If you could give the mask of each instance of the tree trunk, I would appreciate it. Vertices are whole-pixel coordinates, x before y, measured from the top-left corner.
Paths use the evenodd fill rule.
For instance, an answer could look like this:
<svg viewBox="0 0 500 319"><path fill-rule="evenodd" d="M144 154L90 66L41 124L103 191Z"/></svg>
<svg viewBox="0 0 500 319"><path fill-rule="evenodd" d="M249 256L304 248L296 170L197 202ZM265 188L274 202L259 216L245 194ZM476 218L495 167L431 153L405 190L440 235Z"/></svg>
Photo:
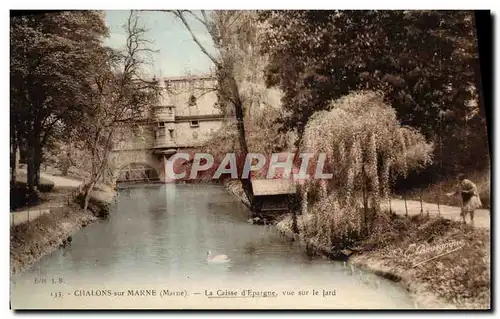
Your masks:
<svg viewBox="0 0 500 319"><path fill-rule="evenodd" d="M475 81L476 90L478 95L479 109L482 118L485 118L485 110L484 97L482 88L481 71L481 58L479 55L479 43L477 35L477 29L473 27L474 34L475 36L478 54L478 58L473 60L472 64L473 64L474 75ZM477 18L476 13L472 12L472 17L474 22L474 26L477 27ZM488 61L483 58L484 63L487 65ZM485 50L486 52L490 52L490 50ZM483 64L483 70L485 69Z"/></svg>
<svg viewBox="0 0 500 319"><path fill-rule="evenodd" d="M85 190L84 195L85 193L84 205L83 209L85 213L87 211L90 198L91 193L96 183L95 182L91 182L91 183L85 186Z"/></svg>
<svg viewBox="0 0 500 319"><path fill-rule="evenodd" d="M228 79L229 80L230 90L234 106L237 123L237 127L239 139L240 149L245 159L248 153L248 148L246 138L244 123L244 113L243 106L236 81L234 76L230 75ZM245 192L250 203L252 210L254 210L254 204L253 191L251 182L250 177L246 179L241 179L242 185Z"/></svg>
<svg viewBox="0 0 500 319"><path fill-rule="evenodd" d="M63 162L61 166L61 172L62 176L67 176L72 163L71 156L71 152L68 150L66 153L66 157L67 158L63 159Z"/></svg>
<svg viewBox="0 0 500 319"><path fill-rule="evenodd" d="M405 217L408 217L408 210L407 205L406 194L406 190L403 194L404 201L405 205Z"/></svg>
<svg viewBox="0 0 500 319"><path fill-rule="evenodd" d="M296 234L299 234L299 230L298 227L296 211L294 210L293 209L292 222L292 232Z"/></svg>
<svg viewBox="0 0 500 319"><path fill-rule="evenodd" d="M31 143L28 144L27 167L27 183L28 191L30 194L34 192L36 184L35 183L35 164L34 155L35 151L31 144Z"/></svg>
<svg viewBox="0 0 500 319"><path fill-rule="evenodd" d="M11 185L16 185L17 171L19 159L19 151L18 142L14 132L13 131L13 136L11 136L11 145L10 162L11 172L10 177Z"/></svg>
<svg viewBox="0 0 500 319"><path fill-rule="evenodd" d="M41 149L40 144L40 123L35 122L32 132L28 132L27 147L28 151L27 166L27 179L28 191L31 197L33 194L37 185L38 187L39 176L37 176L39 173L39 161L38 157Z"/></svg>
<svg viewBox="0 0 500 319"><path fill-rule="evenodd" d="M39 186L40 180L40 169L41 165L42 151L40 145L38 145L35 147L34 158L34 167L35 171L34 174L35 174L34 178L35 178L34 182L37 187Z"/></svg>

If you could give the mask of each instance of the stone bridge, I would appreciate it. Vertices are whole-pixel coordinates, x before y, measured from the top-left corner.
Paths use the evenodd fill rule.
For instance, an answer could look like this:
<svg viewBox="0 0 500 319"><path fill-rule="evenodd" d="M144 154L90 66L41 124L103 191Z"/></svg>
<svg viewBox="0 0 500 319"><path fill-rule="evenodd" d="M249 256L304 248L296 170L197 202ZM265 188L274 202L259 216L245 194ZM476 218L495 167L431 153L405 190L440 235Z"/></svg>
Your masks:
<svg viewBox="0 0 500 319"><path fill-rule="evenodd" d="M186 77L164 78L159 80L162 91L159 104L154 106L152 114L145 115L134 122L120 126L110 160L109 166L112 171L113 179L118 183L131 182L153 182L164 181L164 161L180 150L195 148L210 136L210 133L219 129L225 120L217 106L217 96L213 89L216 83L212 76L190 76Z"/></svg>

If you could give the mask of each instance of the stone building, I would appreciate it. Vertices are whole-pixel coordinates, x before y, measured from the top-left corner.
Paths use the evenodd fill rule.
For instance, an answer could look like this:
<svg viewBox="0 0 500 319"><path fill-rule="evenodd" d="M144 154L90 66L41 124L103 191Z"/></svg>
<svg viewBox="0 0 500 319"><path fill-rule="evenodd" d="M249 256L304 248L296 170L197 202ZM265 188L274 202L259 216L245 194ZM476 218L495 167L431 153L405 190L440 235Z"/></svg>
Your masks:
<svg viewBox="0 0 500 319"><path fill-rule="evenodd" d="M217 107L217 97L214 89L216 84L214 78L210 76L192 76L186 77L165 78L162 84L164 93L158 105L154 107L154 118L156 122L154 148L156 153L169 155L174 153L179 149L196 147L202 143L209 134L214 131L219 129L223 121L223 117Z"/></svg>
<svg viewBox="0 0 500 319"><path fill-rule="evenodd" d="M152 107L152 112L137 120L134 126L122 128L115 145L110 161L114 176L119 181L163 180L163 162L178 151L197 147L209 137L211 132L218 130L223 123L224 118L217 106L217 97L215 89L216 81L211 75L172 77L159 79L159 84L161 88L161 97L158 104Z"/></svg>

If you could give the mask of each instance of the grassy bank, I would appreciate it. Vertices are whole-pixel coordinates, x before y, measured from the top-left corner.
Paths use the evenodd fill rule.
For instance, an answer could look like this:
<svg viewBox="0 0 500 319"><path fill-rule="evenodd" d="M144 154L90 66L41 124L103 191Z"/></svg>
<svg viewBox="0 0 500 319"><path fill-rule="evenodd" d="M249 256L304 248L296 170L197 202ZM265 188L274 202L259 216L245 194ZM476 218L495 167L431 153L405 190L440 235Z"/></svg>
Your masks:
<svg viewBox="0 0 500 319"><path fill-rule="evenodd" d="M348 258L349 262L359 267L364 268L391 280L400 282L410 293L420 308L437 309L488 309L490 305L490 231L483 228L471 228L460 223L439 217L416 216L406 217L393 214L382 213L378 224L385 227L378 227L376 221L371 235L355 243L350 248L335 252L331 247L321 246L316 239L305 238L306 229L312 220L312 214L296 216L299 235L292 233L292 214L282 216L275 226L287 237L293 238L302 244L309 253L322 254L331 258ZM225 185L233 195L243 201L241 185L237 180Z"/></svg>
<svg viewBox="0 0 500 319"><path fill-rule="evenodd" d="M10 256L11 274L16 274L23 271L46 255L64 244L71 235L95 220L106 217L108 214L110 206L114 197L114 192L110 189L98 189L91 194L88 212L83 212L82 205L83 207L82 195L76 197L75 200L68 203L67 196L72 190L71 188L60 188L56 187L47 201L37 206L42 207L49 201L53 204L60 203L61 207L50 209L50 213L47 213L29 222L11 227L10 236Z"/></svg>
<svg viewBox="0 0 500 319"><path fill-rule="evenodd" d="M392 215L389 227L382 230L375 230L371 236L357 243L349 251L349 261L356 266L367 269L392 280L401 282L410 293L420 308L433 309L457 308L462 309L488 309L490 305L490 258L489 231L484 229L475 229L465 228L459 223L440 218L433 218L418 216L408 218ZM333 255L327 247L317 247L313 241L291 233L292 218L288 215L277 224L278 229L287 236L293 236L308 247L314 247L315 251L327 255ZM310 217L298 216L299 230L304 224L304 220Z"/></svg>
<svg viewBox="0 0 500 319"><path fill-rule="evenodd" d="M10 235L10 256L11 274L16 274L23 271L46 255L61 246L65 240L75 232L97 219L92 212L88 211L84 213L77 204L72 204L55 210L49 214L43 215L32 221L12 227Z"/></svg>

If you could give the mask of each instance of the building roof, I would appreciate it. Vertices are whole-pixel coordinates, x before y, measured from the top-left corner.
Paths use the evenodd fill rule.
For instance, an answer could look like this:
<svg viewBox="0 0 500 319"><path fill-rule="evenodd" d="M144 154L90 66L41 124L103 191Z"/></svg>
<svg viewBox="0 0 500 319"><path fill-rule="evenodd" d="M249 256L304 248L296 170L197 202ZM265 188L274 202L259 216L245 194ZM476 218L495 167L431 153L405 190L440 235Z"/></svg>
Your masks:
<svg viewBox="0 0 500 319"><path fill-rule="evenodd" d="M251 180L254 196L273 195L293 194L297 191L294 183L292 180L284 179L262 179L258 180Z"/></svg>

